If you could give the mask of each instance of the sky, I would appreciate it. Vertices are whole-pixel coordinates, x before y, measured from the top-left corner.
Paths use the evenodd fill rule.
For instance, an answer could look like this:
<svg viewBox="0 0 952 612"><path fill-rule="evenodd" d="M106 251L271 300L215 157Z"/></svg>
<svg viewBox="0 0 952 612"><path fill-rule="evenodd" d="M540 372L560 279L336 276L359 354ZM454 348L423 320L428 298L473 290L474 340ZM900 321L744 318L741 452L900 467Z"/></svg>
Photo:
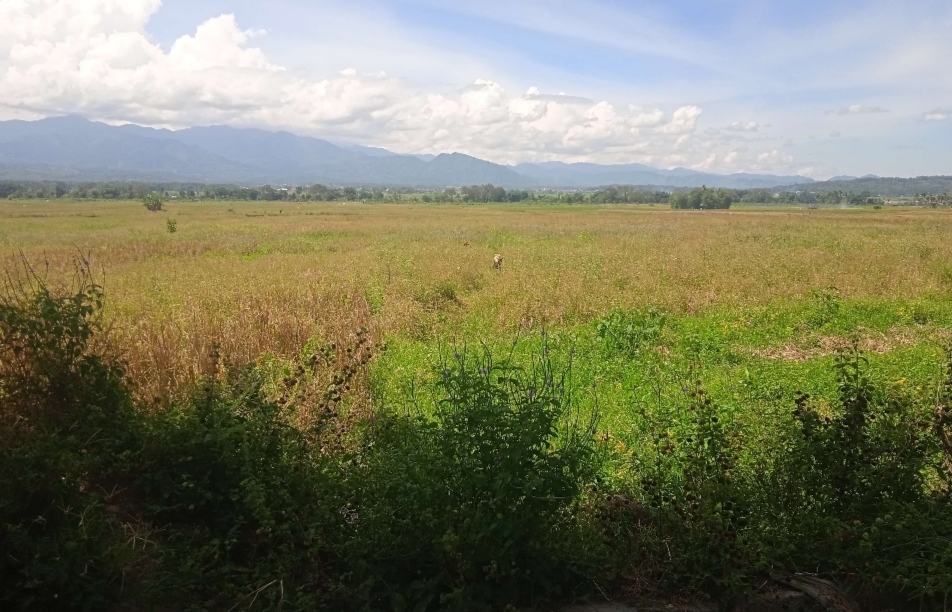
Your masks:
<svg viewBox="0 0 952 612"><path fill-rule="evenodd" d="M219 124L289 131L344 143L383 147L402 153L460 152L505 164L549 161L644 164L728 173L799 174L821 179L837 175L917 176L952 173L952 2L945 0L665 0L389 0L0 0L0 121L77 114L99 121L173 128Z"/></svg>

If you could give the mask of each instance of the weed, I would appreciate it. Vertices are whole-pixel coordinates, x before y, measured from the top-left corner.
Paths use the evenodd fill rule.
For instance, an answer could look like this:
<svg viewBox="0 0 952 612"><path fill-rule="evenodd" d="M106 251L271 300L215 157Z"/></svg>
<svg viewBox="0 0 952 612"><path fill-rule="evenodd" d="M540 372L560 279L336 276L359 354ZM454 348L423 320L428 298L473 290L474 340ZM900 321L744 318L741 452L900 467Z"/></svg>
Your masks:
<svg viewBox="0 0 952 612"><path fill-rule="evenodd" d="M819 329L835 320L841 310L841 302L839 290L834 287L830 287L823 290L818 290L811 292L810 297L813 304L813 311L807 319L808 324L815 329Z"/></svg>
<svg viewBox="0 0 952 612"><path fill-rule="evenodd" d="M659 340L666 321L665 315L653 309L641 312L637 311L623 311L617 310L595 323L596 336L612 351L621 354L629 358L637 357L642 350L649 348Z"/></svg>

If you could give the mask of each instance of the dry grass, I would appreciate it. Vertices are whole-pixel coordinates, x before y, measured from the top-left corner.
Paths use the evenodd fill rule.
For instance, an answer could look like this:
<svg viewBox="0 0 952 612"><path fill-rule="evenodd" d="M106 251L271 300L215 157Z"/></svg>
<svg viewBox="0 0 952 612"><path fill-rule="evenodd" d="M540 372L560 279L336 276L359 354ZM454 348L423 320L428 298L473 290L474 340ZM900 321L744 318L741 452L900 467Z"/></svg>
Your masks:
<svg viewBox="0 0 952 612"><path fill-rule="evenodd" d="M881 355L899 348L913 346L929 340L948 341L948 331L931 326L919 326L918 328L902 327L895 327L884 333L861 329L854 337L847 337L831 335L816 335L800 342L791 342L778 347L750 350L751 354L765 359L801 362L832 355L855 346L864 352Z"/></svg>
<svg viewBox="0 0 952 612"><path fill-rule="evenodd" d="M914 297L952 289L952 214L930 210L673 212L660 207L590 207L438 206L266 203L171 203L165 213L149 213L138 203L12 202L0 202L0 252L14 258L20 251L54 277L70 269L69 261L81 252L105 271L110 321L121 345L129 347L130 373L146 392L160 396L174 391L207 369L214 342L232 360L254 359L262 353L293 354L312 336L344 347L358 327L369 323L378 336L397 335L422 339L438 334L488 334L526 327L583 322L617 307L654 306L677 312L698 312L715 305L755 305L804 297L816 289L836 285L842 297ZM492 270L493 253L506 257L502 271ZM178 233L166 232L168 218L178 219Z"/></svg>

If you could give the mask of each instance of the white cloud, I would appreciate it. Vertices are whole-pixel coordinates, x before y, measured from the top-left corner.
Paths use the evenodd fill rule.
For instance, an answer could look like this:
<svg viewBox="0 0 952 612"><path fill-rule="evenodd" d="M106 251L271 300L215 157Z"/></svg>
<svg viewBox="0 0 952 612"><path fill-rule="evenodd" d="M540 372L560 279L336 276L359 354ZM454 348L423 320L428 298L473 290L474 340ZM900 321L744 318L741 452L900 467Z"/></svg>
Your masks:
<svg viewBox="0 0 952 612"><path fill-rule="evenodd" d="M773 150L760 153L756 157L756 161L752 164L752 168L757 171L764 172L771 172L786 171L790 168L794 161L793 157L778 150Z"/></svg>
<svg viewBox="0 0 952 612"><path fill-rule="evenodd" d="M686 136L696 131L698 121L703 111L700 107L691 105L679 108L674 112L671 122L661 128L663 132L671 134L677 134Z"/></svg>
<svg viewBox="0 0 952 612"><path fill-rule="evenodd" d="M726 127L727 130L737 132L757 132L759 129L759 123L755 121L741 122L743 121L734 121Z"/></svg>
<svg viewBox="0 0 952 612"><path fill-rule="evenodd" d="M839 115L847 115L870 114L885 113L889 112L889 110L879 106L873 106L861 104L854 104L842 107L837 111Z"/></svg>
<svg viewBox="0 0 952 612"><path fill-rule="evenodd" d="M835 130L830 133L830 137L833 138L840 138L842 135L843 134L839 131L838 131Z"/></svg>
<svg viewBox="0 0 952 612"><path fill-rule="evenodd" d="M922 121L929 122L937 122L946 120L952 113L952 109L942 108L937 108L922 114Z"/></svg>
<svg viewBox="0 0 952 612"><path fill-rule="evenodd" d="M700 162L691 166L693 170L704 171L709 171L715 168L718 160L718 157L716 153L711 153L707 158Z"/></svg>
<svg viewBox="0 0 952 612"><path fill-rule="evenodd" d="M670 164L693 164L714 170L719 160L731 165L737 154L720 155L713 140L696 138L703 109L690 103L661 109L618 105L577 96L545 94L536 86L521 95L509 93L499 82L481 78L461 90L449 93L422 90L396 77L346 68L324 79L279 65L252 43L263 31L242 29L233 15L222 15L199 24L193 34L178 38L166 51L151 40L145 26L162 3L155 0L0 0L0 118L78 113L95 119L172 127L219 124L285 129L346 141L385 146L401 152L428 153L459 151L504 163L550 160L621 162L662 160ZM739 131L757 131L758 122L737 122Z"/></svg>

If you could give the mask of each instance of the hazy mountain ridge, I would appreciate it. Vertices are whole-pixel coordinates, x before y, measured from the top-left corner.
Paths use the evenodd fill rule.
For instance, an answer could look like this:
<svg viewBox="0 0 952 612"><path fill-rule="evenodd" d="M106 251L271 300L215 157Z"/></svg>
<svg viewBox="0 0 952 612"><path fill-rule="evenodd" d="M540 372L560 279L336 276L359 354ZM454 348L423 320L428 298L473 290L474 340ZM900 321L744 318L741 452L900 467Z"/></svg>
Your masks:
<svg viewBox="0 0 952 612"><path fill-rule="evenodd" d="M868 176L859 178L844 180L832 180L805 184L794 184L778 188L781 191L810 191L816 193L827 193L833 191L858 192L868 191L871 195L888 197L911 196L922 193L936 195L952 192L952 176L923 176L908 178Z"/></svg>
<svg viewBox="0 0 952 612"><path fill-rule="evenodd" d="M19 121L0 122L0 176L8 179L79 180L160 180L253 184L274 183L386 186L434 188L490 183L507 188L554 188L587 189L617 184L664 186L670 188L713 187L748 188L810 183L808 177L747 174L720 175L681 168L663 170L640 164L603 165L599 164L551 162L505 166L458 153L436 155L400 155L381 148L334 144L325 140L282 132L220 126L190 128L176 131L130 125L112 126L72 116L51 118L33 122Z"/></svg>
<svg viewBox="0 0 952 612"><path fill-rule="evenodd" d="M568 164L560 162L548 162L536 164L520 164L514 167L520 173L533 178L549 187L574 188L585 188L616 184L641 185L660 185L674 187L748 188L769 187L796 182L801 183L810 183L812 179L800 176L787 176L744 174L721 175L697 171L685 168L676 168L668 170L658 169L641 164L630 164L608 165L585 163Z"/></svg>

